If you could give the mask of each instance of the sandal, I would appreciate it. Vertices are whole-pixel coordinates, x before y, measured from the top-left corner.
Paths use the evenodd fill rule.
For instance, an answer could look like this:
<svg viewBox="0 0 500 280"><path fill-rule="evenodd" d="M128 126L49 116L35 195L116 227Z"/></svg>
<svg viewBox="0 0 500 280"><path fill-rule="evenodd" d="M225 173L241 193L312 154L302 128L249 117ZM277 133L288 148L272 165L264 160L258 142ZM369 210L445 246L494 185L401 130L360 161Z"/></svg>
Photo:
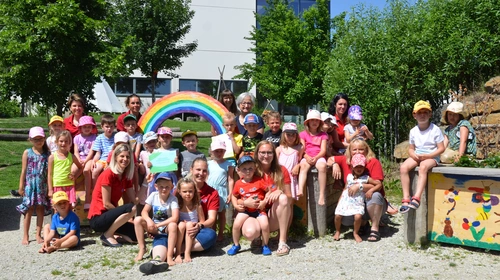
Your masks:
<svg viewBox="0 0 500 280"><path fill-rule="evenodd" d="M410 209L411 208L407 205L402 205L399 210L400 213L402 214L407 213ZM404 199L403 198L402 203L410 203L410 200L408 199Z"/></svg>
<svg viewBox="0 0 500 280"><path fill-rule="evenodd" d="M408 207L413 209L415 210L419 208L420 204L420 199L418 197L414 196L411 199L411 201L408 206Z"/></svg>
<svg viewBox="0 0 500 280"><path fill-rule="evenodd" d="M277 256L283 256L288 255L290 251L290 247L284 242L280 242L276 253Z"/></svg>
<svg viewBox="0 0 500 280"><path fill-rule="evenodd" d="M387 210L386 212L390 215L396 215L398 213L398 209L397 209L394 207L388 202L387 204L388 208L387 206Z"/></svg>
<svg viewBox="0 0 500 280"><path fill-rule="evenodd" d="M369 237L368 237L367 241L371 242L375 242L380 241L381 237L379 232L374 230L371 230Z"/></svg>

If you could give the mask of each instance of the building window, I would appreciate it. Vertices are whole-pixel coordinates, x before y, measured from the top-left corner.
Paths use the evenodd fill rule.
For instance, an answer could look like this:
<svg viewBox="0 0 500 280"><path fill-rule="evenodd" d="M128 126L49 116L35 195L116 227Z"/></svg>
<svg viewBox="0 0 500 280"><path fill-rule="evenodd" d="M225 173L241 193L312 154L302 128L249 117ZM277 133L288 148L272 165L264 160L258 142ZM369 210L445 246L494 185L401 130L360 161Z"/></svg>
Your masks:
<svg viewBox="0 0 500 280"><path fill-rule="evenodd" d="M217 90L219 87L219 80L196 80L181 79L179 82L179 91L195 91L199 92L215 97L217 96ZM232 91L236 96L248 90L248 81L234 81L230 80L228 81L224 81L226 88ZM224 84L220 84L220 91L224 91Z"/></svg>
<svg viewBox="0 0 500 280"><path fill-rule="evenodd" d="M118 96L127 96L134 93L142 97L152 97L152 86L151 79L145 78L128 78L120 78L115 85L115 94ZM168 95L171 91L171 79L157 79L155 85L155 96L161 96Z"/></svg>

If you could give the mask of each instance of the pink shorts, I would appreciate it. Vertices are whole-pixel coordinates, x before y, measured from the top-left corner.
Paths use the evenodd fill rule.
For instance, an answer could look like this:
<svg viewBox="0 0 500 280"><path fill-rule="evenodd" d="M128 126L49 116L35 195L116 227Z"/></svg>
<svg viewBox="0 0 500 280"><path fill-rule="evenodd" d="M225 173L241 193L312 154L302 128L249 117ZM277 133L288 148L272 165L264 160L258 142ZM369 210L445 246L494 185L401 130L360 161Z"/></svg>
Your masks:
<svg viewBox="0 0 500 280"><path fill-rule="evenodd" d="M326 165L326 159L323 157L319 158L316 162L316 163L321 162L325 163ZM308 161L304 158L302 158L301 163L303 162L307 162Z"/></svg>
<svg viewBox="0 0 500 280"><path fill-rule="evenodd" d="M61 187L53 187L53 193L57 192L58 191L65 191L69 199L69 202L73 204L74 203L76 203L76 194L75 187L73 186L65 186Z"/></svg>

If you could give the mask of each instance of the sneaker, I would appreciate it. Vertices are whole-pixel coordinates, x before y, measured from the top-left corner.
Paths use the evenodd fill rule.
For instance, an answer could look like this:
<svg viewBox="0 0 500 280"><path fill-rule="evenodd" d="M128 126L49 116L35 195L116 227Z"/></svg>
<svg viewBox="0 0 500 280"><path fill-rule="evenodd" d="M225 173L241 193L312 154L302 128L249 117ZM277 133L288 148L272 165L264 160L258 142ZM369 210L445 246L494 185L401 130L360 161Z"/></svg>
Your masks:
<svg viewBox="0 0 500 280"><path fill-rule="evenodd" d="M265 246L262 246L262 254L266 256L268 255L272 255L272 251L270 249L267 245L263 245Z"/></svg>
<svg viewBox="0 0 500 280"><path fill-rule="evenodd" d="M141 264L139 268L140 272L144 273L146 275L154 274L162 272L167 271L169 266L168 263L157 260L151 260L151 261Z"/></svg>
<svg viewBox="0 0 500 280"><path fill-rule="evenodd" d="M241 248L241 246L239 245L233 245L227 252L227 254L232 256L233 255L237 254Z"/></svg>

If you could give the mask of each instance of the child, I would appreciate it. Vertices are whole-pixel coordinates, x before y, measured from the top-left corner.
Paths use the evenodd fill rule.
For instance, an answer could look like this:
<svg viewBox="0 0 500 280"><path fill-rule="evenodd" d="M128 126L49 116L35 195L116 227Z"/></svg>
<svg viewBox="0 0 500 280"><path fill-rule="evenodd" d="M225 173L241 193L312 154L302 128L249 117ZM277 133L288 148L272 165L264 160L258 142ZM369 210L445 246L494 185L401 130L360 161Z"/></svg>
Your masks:
<svg viewBox="0 0 500 280"><path fill-rule="evenodd" d="M226 146L224 142L212 141L210 149L211 149L212 160L208 161L208 172L209 174L207 184L218 191L219 197L218 224L219 228L217 241L222 241L224 237L223 235L226 223L226 211L231 198L228 194L232 193L234 184L233 177L234 168L231 163L223 158L224 154L226 150ZM214 229L215 231L215 224Z"/></svg>
<svg viewBox="0 0 500 280"><path fill-rule="evenodd" d="M291 182L291 186L292 198L298 201L298 181L297 177L299 173L300 167L299 161L303 156L303 150L298 133L296 123L285 123L283 127L283 133L281 137L280 146L276 150L277 157L280 165L286 167L290 175Z"/></svg>
<svg viewBox="0 0 500 280"><path fill-rule="evenodd" d="M258 143L263 139L263 135L258 132L259 126L259 120L257 115L250 113L245 116L244 121L244 127L247 131L247 134L243 138L242 145L243 143L243 151L240 155L240 158L246 155L253 157L254 151Z"/></svg>
<svg viewBox="0 0 500 280"><path fill-rule="evenodd" d="M200 157L206 159L205 155L201 152L197 150L198 139L197 132L192 130L186 130L182 135L182 142L183 146L185 146L187 150L183 151L180 155L181 169L181 176L184 177L189 173L192 163L196 158Z"/></svg>
<svg viewBox="0 0 500 280"><path fill-rule="evenodd" d="M135 260L138 261L146 257L146 248L144 236L144 230L155 236L153 243L153 256L166 255L157 253L161 249L155 247L162 246L167 247L166 261L170 266L175 265L173 258L177 235L177 223L179 220L179 207L177 198L169 193L173 188L171 173L164 172L159 174L155 181L155 187L157 191L150 194L146 200L146 204L141 212L141 216L137 216L134 220L134 227L138 242L139 250ZM163 241L160 235L168 235L168 243ZM153 214L152 219L149 214L151 209Z"/></svg>
<svg viewBox="0 0 500 280"><path fill-rule="evenodd" d="M168 127L161 127L157 130L157 134L158 140L157 145L158 149L154 151L165 151L163 150L171 151L175 151L177 156L173 161L179 166L179 150L171 146L172 142L173 134L172 130ZM172 195L175 191L175 188L177 184L177 180L180 175L180 166L176 172L169 172L174 174L173 179L174 191L173 189ZM150 183L148 190L148 195L156 190L154 188ZM149 177L151 178L154 176L150 175ZM152 165L151 163L149 169ZM146 178L148 180L152 180L147 178Z"/></svg>
<svg viewBox="0 0 500 280"><path fill-rule="evenodd" d="M154 131L150 131L144 134L143 140L144 146L144 150L140 152L139 161L139 173L144 174L144 180L141 182L138 196L140 204L145 204L145 200L149 194L148 191L148 178L151 173L150 169L152 165L149 160L149 156L153 153L157 144L158 135Z"/></svg>
<svg viewBox="0 0 500 280"><path fill-rule="evenodd" d="M68 195L72 207L76 207L76 193L74 180L78 177L79 174L72 174L71 169L74 163L79 170L82 170L83 168L78 158L69 151L73 142L70 132L66 130L64 130L56 136L56 142L58 146L58 150L49 156L48 169L48 196L51 197L54 192L63 191Z"/></svg>
<svg viewBox="0 0 500 280"><path fill-rule="evenodd" d="M93 130L96 129L96 125L92 117L88 116L81 116L79 123L79 127L80 133L75 137L73 142L74 150L74 155L79 155L79 161L83 167L83 172L85 184L85 199L84 210L88 210L90 206L91 195L92 187L92 169L94 152L92 150L92 146L95 140L97 135L92 133Z"/></svg>
<svg viewBox="0 0 500 280"><path fill-rule="evenodd" d="M39 244L43 242L41 235L44 214L45 210L50 210L50 203L47 198L48 196L48 182L47 178L48 170L48 160L50 152L45 140L45 134L43 128L39 127L32 127L29 132L29 140L33 146L25 150L22 157L22 167L19 182L19 193L23 198L22 203L15 208L24 215L24 219L23 226L24 226L22 244L29 245L29 230L32 215L34 208L37 216L36 239Z"/></svg>
<svg viewBox="0 0 500 280"><path fill-rule="evenodd" d="M354 154L351 159L351 172L353 173L347 175L347 186L343 191L335 211L335 226L336 232L333 238L337 241L340 239L340 232L342 221L342 217L347 216L354 216L354 226L353 235L357 243L363 242L359 234L359 230L362 222L362 217L365 212L365 194L363 191L363 184L371 184L376 189L381 188L381 182L373 179L365 174L366 158L363 154ZM369 196L367 192L367 197Z"/></svg>
<svg viewBox="0 0 500 280"><path fill-rule="evenodd" d="M430 169L438 164L440 159L439 156L445 150L444 143L444 137L439 127L430 122L432 114L432 110L429 103L421 100L414 105L413 116L417 120L417 125L410 130L409 149L409 158L404 161L400 168L401 181L403 193L402 205L400 209L400 213L405 213L412 209L417 209L420 204L420 199L427 182L427 174ZM409 175L410 171L418 166L419 167L418 174L418 181L416 187L416 191L410 201L410 179Z"/></svg>
<svg viewBox="0 0 500 280"><path fill-rule="evenodd" d="M270 236L268 216L265 210L266 200L264 199L269 189L261 178L255 174L257 168L254 159L249 156L244 156L239 159L237 170L241 179L236 182L232 194L235 199L233 201L240 198L244 200L252 197L256 200L259 199L260 203L258 209L250 208L245 207L245 212L239 212L234 220L232 233L234 245L227 251L227 255L235 255L241 248L239 241L241 234L241 229L245 221L250 217L255 218L259 224L262 232L262 255L271 255L272 253L268 246L269 236Z"/></svg>
<svg viewBox="0 0 500 280"><path fill-rule="evenodd" d="M140 132L136 132L137 126L137 119L135 115L131 114L130 114L124 117L124 125L125 129L129 136L129 143L132 149L135 156L135 158L139 158L142 145L143 136Z"/></svg>
<svg viewBox="0 0 500 280"><path fill-rule="evenodd" d="M52 204L57 213L53 215L51 224L44 225L44 241L42 247L39 251L39 253L51 253L57 250L65 248L72 248L78 246L80 242L80 221L78 216L73 212L66 192L62 191L59 191L54 193L52 200Z"/></svg>
<svg viewBox="0 0 500 280"><path fill-rule="evenodd" d="M297 196L301 197L303 195L306 183L308 172L311 166L315 166L318 171L318 179L320 188L320 192L318 202L319 205L325 205L326 174L326 162L325 158L326 154L326 145L328 138L327 134L321 130L323 125L321 118L320 112L316 110L310 110L304 123L305 131L303 131L299 134L301 141L301 143L305 150L304 157L301 161L300 164L299 187Z"/></svg>
<svg viewBox="0 0 500 280"><path fill-rule="evenodd" d="M367 126L361 123L362 117L362 111L361 107L357 105L354 105L349 108L348 112L349 122L351 122L344 127L345 137L347 143L350 143L353 139L360 138L366 141L367 139L371 140L373 139L373 135L369 130Z"/></svg>
<svg viewBox="0 0 500 280"><path fill-rule="evenodd" d="M50 136L46 139L46 141L51 153L52 153L56 152L58 148L56 142L56 135L60 133L64 128L64 119L58 115L54 115L50 120L49 125L48 123Z"/></svg>
<svg viewBox="0 0 500 280"><path fill-rule="evenodd" d="M335 117L330 114L326 112L321 112L321 119L323 122L322 130L326 133L328 137L327 144L326 159L327 157L327 166L331 166L335 160L329 158L336 155L342 155L335 147L335 143L341 143L338 136L336 128L338 127Z"/></svg>
<svg viewBox="0 0 500 280"><path fill-rule="evenodd" d="M453 102L448 105L443 117L445 123L450 125L444 129L444 145L446 149L444 153L440 156L443 163L452 163L458 161L462 156L467 155L474 157L476 156L477 148L476 137L474 129L468 121L463 118L465 118L464 105L460 102Z"/></svg>
<svg viewBox="0 0 500 280"><path fill-rule="evenodd" d="M191 256L191 250L194 242L194 238L188 234L190 230L198 226L198 222L202 224L205 220L203 209L200 203L200 196L198 190L196 189L195 182L190 179L183 178L178 181L176 197L179 202L180 215L178 227L178 233L175 257L175 263L182 263L183 261L181 257L181 249L183 241L185 240L184 262L187 263L192 261Z"/></svg>
<svg viewBox="0 0 500 280"><path fill-rule="evenodd" d="M281 124L281 117L279 113L279 112L274 111L270 111L267 115L266 121L267 127L268 125L270 129L264 132L263 139L266 140L270 141L274 146L276 149L280 144L280 140L282 135Z"/></svg>
<svg viewBox="0 0 500 280"><path fill-rule="evenodd" d="M222 117L223 123L223 125L226 130L226 134L230 137L232 144L233 150L235 157L233 158L229 158L228 161L230 161L233 165L233 167L236 167L236 159L240 153L242 148L242 143L243 135L240 134L235 132L237 126L236 123L236 118L234 114L230 112L226 112Z"/></svg>
<svg viewBox="0 0 500 280"><path fill-rule="evenodd" d="M104 132L96 137L92 149L95 154L93 160L92 183L91 187L93 188L95 186L97 179L102 171L107 167L107 159L109 154L112 149L114 144L115 124L115 119L110 114L104 114L101 119L101 127Z"/></svg>

